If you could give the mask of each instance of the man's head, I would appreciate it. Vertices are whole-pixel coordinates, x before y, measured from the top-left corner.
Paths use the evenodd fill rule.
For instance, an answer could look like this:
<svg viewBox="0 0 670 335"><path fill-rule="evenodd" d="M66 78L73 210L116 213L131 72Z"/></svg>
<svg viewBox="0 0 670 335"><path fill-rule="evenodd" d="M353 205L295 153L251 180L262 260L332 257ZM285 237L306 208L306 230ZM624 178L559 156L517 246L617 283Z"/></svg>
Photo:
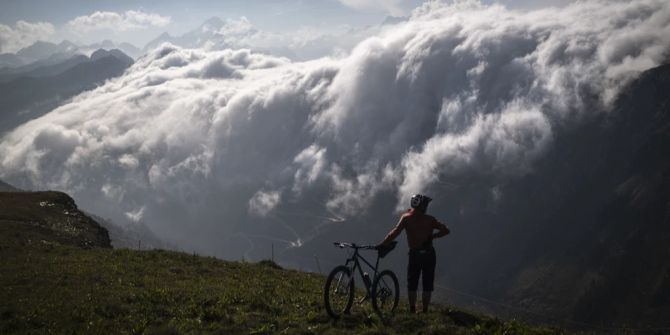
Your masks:
<svg viewBox="0 0 670 335"><path fill-rule="evenodd" d="M422 213L425 213L427 209L428 205L432 199L429 197L424 195L418 194L416 194L412 196L410 203L411 208L418 211Z"/></svg>

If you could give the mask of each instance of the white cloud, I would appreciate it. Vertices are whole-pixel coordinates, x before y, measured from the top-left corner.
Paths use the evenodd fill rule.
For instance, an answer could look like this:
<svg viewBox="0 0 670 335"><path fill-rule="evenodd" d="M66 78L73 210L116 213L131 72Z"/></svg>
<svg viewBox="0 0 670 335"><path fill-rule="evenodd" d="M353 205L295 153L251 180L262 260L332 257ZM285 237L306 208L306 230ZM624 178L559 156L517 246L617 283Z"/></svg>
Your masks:
<svg viewBox="0 0 670 335"><path fill-rule="evenodd" d="M4 24L0 24L0 52L5 53L13 53L38 41L49 41L55 32L54 26L50 23L46 22L33 22L19 21L12 27Z"/></svg>
<svg viewBox="0 0 670 335"><path fill-rule="evenodd" d="M365 212L382 193L387 202L394 196L401 205L408 194L428 189L443 176L455 178L481 174L502 180L527 174L555 137L555 125L570 126L589 114L605 110L615 94L642 71L661 63L670 50L670 3L659 0L633 2L580 2L561 9L521 12L463 2L452 6L430 3L416 10L409 20L362 42L346 57L299 62L242 50L211 51L163 45L139 60L123 75L40 118L32 120L5 136L0 143L0 178L23 188L49 188L70 191L82 206L107 217L121 219L143 207L142 220L167 237L178 238L187 235L199 244L215 248L221 245L220 236L230 236L267 218L248 215L291 208L329 210L328 217ZM312 234L320 222L308 216L290 219L290 241Z"/></svg>
<svg viewBox="0 0 670 335"><path fill-rule="evenodd" d="M134 223L136 223L142 221L144 215L145 207L140 207L133 211L126 212L125 214L130 221Z"/></svg>
<svg viewBox="0 0 670 335"><path fill-rule="evenodd" d="M401 15L406 14L401 5L403 1L401 0L338 0L343 4L349 7L356 9L378 9L387 12L392 15Z"/></svg>
<svg viewBox="0 0 670 335"><path fill-rule="evenodd" d="M325 159L326 149L318 147L317 145L312 144L301 152L295 157L294 162L299 166L295 172L294 178L295 182L294 190L298 192L303 188L308 186L316 181L321 176L326 164Z"/></svg>
<svg viewBox="0 0 670 335"><path fill-rule="evenodd" d="M254 215L263 216L267 215L275 208L276 208L280 201L280 196L279 192L275 191L257 191L249 201L249 212Z"/></svg>
<svg viewBox="0 0 670 335"><path fill-rule="evenodd" d="M123 13L119 13L106 11L98 11L86 16L80 16L73 19L66 23L65 28L76 34L84 34L100 30L108 30L122 32L133 30L143 29L151 27L163 27L170 23L171 19L169 16L163 16L153 13L148 13L141 11L130 10Z"/></svg>
<svg viewBox="0 0 670 335"><path fill-rule="evenodd" d="M236 37L246 36L255 33L257 30L246 17L243 16L236 20L234 19L228 19L224 25L216 32L224 36L238 36Z"/></svg>
<svg viewBox="0 0 670 335"><path fill-rule="evenodd" d="M368 37L378 33L386 27L376 25L358 28L345 25L330 27L303 27L293 31L279 33L260 29L244 16L237 19L214 20L208 21L199 28L179 37L174 38L169 41L183 48L203 48L207 50L216 50L248 48L259 52L288 57L295 60L309 60L327 56L344 55L358 43Z"/></svg>

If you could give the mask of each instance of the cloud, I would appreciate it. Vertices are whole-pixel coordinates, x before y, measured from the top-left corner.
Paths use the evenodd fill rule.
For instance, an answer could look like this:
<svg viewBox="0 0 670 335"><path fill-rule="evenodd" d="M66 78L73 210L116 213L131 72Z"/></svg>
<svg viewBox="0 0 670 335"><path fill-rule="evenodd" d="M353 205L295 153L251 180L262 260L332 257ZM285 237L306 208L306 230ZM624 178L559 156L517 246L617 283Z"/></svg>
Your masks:
<svg viewBox="0 0 670 335"><path fill-rule="evenodd" d="M326 164L325 159L326 149L313 144L301 152L294 158L294 162L299 166L296 170L294 175L295 185L294 190L299 192L299 190L315 182L322 174Z"/></svg>
<svg viewBox="0 0 670 335"><path fill-rule="evenodd" d="M280 201L280 196L279 192L275 191L258 191L249 201L249 212L254 215L262 216L266 216L271 211L276 208Z"/></svg>
<svg viewBox="0 0 670 335"><path fill-rule="evenodd" d="M243 16L238 19L227 19L224 24L216 33L225 36L236 36L238 37L243 36L247 36L255 33L258 31L251 23L246 17Z"/></svg>
<svg viewBox="0 0 670 335"><path fill-rule="evenodd" d="M5 53L13 53L38 41L49 41L55 32L54 26L50 23L46 22L28 22L20 20L12 27L4 24L0 24L0 52Z"/></svg>
<svg viewBox="0 0 670 335"><path fill-rule="evenodd" d="M352 8L360 10L365 9L379 9L384 11L392 15L401 15L406 14L401 5L402 0L338 0L344 5Z"/></svg>
<svg viewBox="0 0 670 335"><path fill-rule="evenodd" d="M278 240L305 242L320 232L318 227L335 222L331 218L355 217L373 209L376 199L403 205L410 194L430 189L442 178L482 176L501 182L531 173L535 160L550 147L559 127L569 127L596 113L605 112L618 91L642 71L666 61L670 46L670 3L658 0L631 2L586 1L559 8L520 12L497 5L429 3L415 10L410 19L361 42L348 55L300 62L241 49L214 50L190 49L164 44L138 60L124 75L81 95L46 115L25 124L3 137L0 143L0 178L23 188L49 188L69 191L84 208L117 220L127 220L141 213L141 219L166 238L214 253L233 240L222 241L222 237L262 230ZM267 227L267 220L283 223Z"/></svg>
<svg viewBox="0 0 670 335"><path fill-rule="evenodd" d="M142 221L142 219L144 215L144 207L140 207L142 208L139 208L134 211L126 212L125 214L129 220L130 220L135 223Z"/></svg>
<svg viewBox="0 0 670 335"><path fill-rule="evenodd" d="M259 52L288 57L295 60L309 60L321 57L347 54L357 43L368 37L378 34L385 27L381 26L352 27L347 25L328 27L305 27L289 32L276 32L260 29L244 16L237 19L228 18L224 20L216 19L209 20L200 27L179 37L173 38L169 41L184 48L203 48L207 50L222 50L231 48L236 49L247 48Z"/></svg>
<svg viewBox="0 0 670 335"><path fill-rule="evenodd" d="M141 11L130 10L123 13L119 13L106 11L97 11L89 15L76 17L65 24L67 30L77 34L84 34L100 30L110 30L120 32L149 28L150 27L161 27L165 26L171 22L170 16L162 16L158 14L148 13Z"/></svg>

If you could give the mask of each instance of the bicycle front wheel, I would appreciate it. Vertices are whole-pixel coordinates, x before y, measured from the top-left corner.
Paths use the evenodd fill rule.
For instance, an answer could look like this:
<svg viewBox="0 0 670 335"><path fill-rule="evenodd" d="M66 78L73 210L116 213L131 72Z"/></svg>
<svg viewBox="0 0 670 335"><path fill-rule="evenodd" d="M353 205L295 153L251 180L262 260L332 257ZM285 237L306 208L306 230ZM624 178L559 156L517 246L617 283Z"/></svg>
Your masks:
<svg viewBox="0 0 670 335"><path fill-rule="evenodd" d="M326 311L332 318L336 319L340 318L342 314L347 314L352 306L354 295L354 281L353 276L349 268L343 265L341 265L333 269L327 278L324 290L324 300Z"/></svg>
<svg viewBox="0 0 670 335"><path fill-rule="evenodd" d="M375 310L383 320L392 316L399 302L399 283L395 274L389 270L384 270L376 277L372 287L372 302L374 310Z"/></svg>

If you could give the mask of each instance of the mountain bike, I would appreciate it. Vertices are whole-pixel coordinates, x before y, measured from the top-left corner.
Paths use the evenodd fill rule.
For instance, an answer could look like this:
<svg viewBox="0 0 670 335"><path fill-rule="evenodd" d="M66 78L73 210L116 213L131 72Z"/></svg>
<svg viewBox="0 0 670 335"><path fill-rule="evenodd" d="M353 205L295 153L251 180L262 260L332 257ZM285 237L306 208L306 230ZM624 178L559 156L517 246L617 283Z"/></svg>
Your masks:
<svg viewBox="0 0 670 335"><path fill-rule="evenodd" d="M354 300L355 290L355 283L354 276L357 269L365 288L365 296L357 303L361 304L371 297L373 309L383 320L392 316L399 301L399 283L395 274L390 270L378 271L379 260L387 255L398 243L394 241L387 246L379 248L369 245L357 245L353 243L334 242L335 246L342 249L348 248L353 250L353 254L346 260L345 264L335 267L328 276L324 288L324 302L327 313L334 319L338 319L344 314L349 314ZM374 266L359 253L360 250L377 250L377 259ZM373 277L362 270L363 263L372 269Z"/></svg>

